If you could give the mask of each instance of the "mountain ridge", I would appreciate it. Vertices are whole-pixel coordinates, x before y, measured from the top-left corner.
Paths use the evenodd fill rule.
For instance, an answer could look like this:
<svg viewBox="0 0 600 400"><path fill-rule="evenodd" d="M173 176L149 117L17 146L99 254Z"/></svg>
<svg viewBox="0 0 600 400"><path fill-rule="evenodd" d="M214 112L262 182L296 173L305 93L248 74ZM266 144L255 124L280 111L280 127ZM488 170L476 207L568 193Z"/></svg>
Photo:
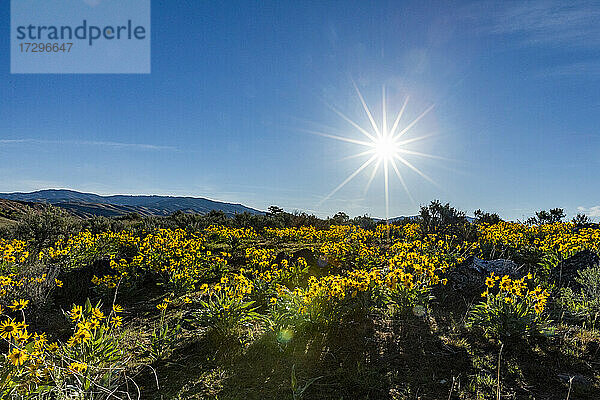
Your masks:
<svg viewBox="0 0 600 400"><path fill-rule="evenodd" d="M117 216L135 212L144 215L155 215L162 216L171 214L177 211L181 211L193 213L206 213L212 211L222 211L228 215L246 212L254 214L261 214L265 212L237 203L222 202L201 197L183 196L137 195L114 195L104 196L92 193L81 192L69 189L44 189L31 192L22 192L0 193L0 199L16 201L51 204L68 210L79 216L103 215L108 216Z"/></svg>

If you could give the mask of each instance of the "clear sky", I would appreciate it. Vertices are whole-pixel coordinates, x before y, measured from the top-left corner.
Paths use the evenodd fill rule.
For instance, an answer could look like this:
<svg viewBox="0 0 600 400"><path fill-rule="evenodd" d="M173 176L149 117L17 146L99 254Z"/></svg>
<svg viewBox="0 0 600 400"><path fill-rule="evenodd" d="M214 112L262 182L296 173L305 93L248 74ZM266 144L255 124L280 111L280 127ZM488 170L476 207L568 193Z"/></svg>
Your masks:
<svg viewBox="0 0 600 400"><path fill-rule="evenodd" d="M288 210L305 210L323 216L342 210L351 215L384 216L385 210L381 170L365 195L369 167L326 201L321 201L368 157L347 158L363 150L361 146L307 133L317 131L362 140L365 136L332 110L332 106L366 128L370 126L353 86L354 81L380 122L383 85L386 89L388 113L396 113L410 94L400 129L433 104L434 108L405 134L406 139L432 135L406 146L413 151L437 155L444 159L407 155L406 159L438 184L432 184L405 166L399 166L414 201L410 200L394 173L390 177L390 215L411 215L432 199L447 201L471 215L476 208L498 212L507 219L525 218L541 208L564 207L571 216L581 210L600 217L600 23L599 1L438 2L406 1L289 1L217 2L213 1L152 1L152 73L145 75L11 75L9 53L9 1L0 2L0 173L0 191L28 191L46 188L67 188L104 194L161 194L198 196L239 203L264 210L274 203Z"/></svg>

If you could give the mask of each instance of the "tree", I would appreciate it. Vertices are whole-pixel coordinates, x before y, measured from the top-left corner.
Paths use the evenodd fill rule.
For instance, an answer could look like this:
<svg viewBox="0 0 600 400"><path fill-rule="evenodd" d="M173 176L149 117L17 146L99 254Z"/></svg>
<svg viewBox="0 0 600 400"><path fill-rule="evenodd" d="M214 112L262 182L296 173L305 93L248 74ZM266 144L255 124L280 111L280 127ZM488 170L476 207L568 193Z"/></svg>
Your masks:
<svg viewBox="0 0 600 400"><path fill-rule="evenodd" d="M269 214L275 215L278 214L283 213L284 211L283 209L275 205L271 205L268 209Z"/></svg>
<svg viewBox="0 0 600 400"><path fill-rule="evenodd" d="M570 221L578 226L584 226L589 224L592 222L590 218L586 215L581 213L579 213Z"/></svg>
<svg viewBox="0 0 600 400"><path fill-rule="evenodd" d="M480 208L474 212L474 215L476 219L475 223L479 224L484 223L489 224L491 225L496 224L502 221L498 214L494 213L483 212Z"/></svg>
<svg viewBox="0 0 600 400"><path fill-rule="evenodd" d="M351 222L353 225L358 226L364 229L373 230L375 229L377 224L375 220L368 215L366 214L363 216L358 216L352 219Z"/></svg>
<svg viewBox="0 0 600 400"><path fill-rule="evenodd" d="M544 210L537 212L535 217L532 217L527 220L527 223L532 225L539 224L550 224L560 222L566 215L563 208L555 208L548 211Z"/></svg>
<svg viewBox="0 0 600 400"><path fill-rule="evenodd" d="M470 238L475 234L475 229L466 219L464 212L451 207L449 203L443 204L438 200L434 200L427 206L422 206L420 210L420 222L422 234L450 235L454 235L463 240Z"/></svg>
<svg viewBox="0 0 600 400"><path fill-rule="evenodd" d="M346 213L342 212L337 212L331 219L331 224L334 225L348 225L350 220L349 217Z"/></svg>

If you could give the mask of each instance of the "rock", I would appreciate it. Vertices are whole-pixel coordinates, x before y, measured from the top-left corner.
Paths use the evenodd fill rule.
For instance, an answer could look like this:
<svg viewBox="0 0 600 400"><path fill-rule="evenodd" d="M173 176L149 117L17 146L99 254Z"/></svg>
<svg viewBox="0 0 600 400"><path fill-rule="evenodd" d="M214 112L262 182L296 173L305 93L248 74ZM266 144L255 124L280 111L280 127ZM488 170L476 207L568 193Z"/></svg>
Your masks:
<svg viewBox="0 0 600 400"><path fill-rule="evenodd" d="M80 304L92 295L91 291L92 285L91 280L94 275L101 277L105 275L115 273L110 267L110 259L98 259L83 267L66 271L59 274L58 279L63 282L63 286L56 291L56 300L58 304L69 306L73 303Z"/></svg>
<svg viewBox="0 0 600 400"><path fill-rule="evenodd" d="M297 262L299 258L303 258L310 267L317 268L325 268L328 264L327 259L323 256L316 257L312 250L307 248L303 248L295 251L289 255L283 251L277 254L275 259L274 264L280 264L284 259L290 262Z"/></svg>
<svg viewBox="0 0 600 400"><path fill-rule="evenodd" d="M313 253L313 250L306 248L295 250L292 254L288 254L282 251L277 256L275 260L275 264L280 264L284 259L291 263L297 263L300 258L304 259L308 267L308 276L311 275L317 277L323 276L327 272L327 268L329 265L327 258L322 255Z"/></svg>
<svg viewBox="0 0 600 400"><path fill-rule="evenodd" d="M555 282L558 287L570 287L573 289L577 289L581 287L575 280L578 276L578 271L587 269L593 267L597 267L600 263L600 256L589 250L583 250L560 262L551 272L551 277Z"/></svg>
<svg viewBox="0 0 600 400"><path fill-rule="evenodd" d="M515 276L518 272L519 268L513 261L505 259L487 260L483 260L476 257L472 257L470 265L465 266L471 268L485 275L489 275L493 272L494 274L499 276L508 275ZM467 263L469 260L467 258Z"/></svg>
<svg viewBox="0 0 600 400"><path fill-rule="evenodd" d="M589 379L586 377L580 374L557 374L558 378L562 381L567 384L572 380L573 384L578 384L583 386L587 386L591 384Z"/></svg>
<svg viewBox="0 0 600 400"><path fill-rule="evenodd" d="M297 261L298 258L303 258L311 268L311 272L314 274L321 274L323 269L329 268L329 262L326 256L322 254L315 255L312 250L308 249L302 249L297 251L292 254L292 260Z"/></svg>
<svg viewBox="0 0 600 400"><path fill-rule="evenodd" d="M317 266L320 268L326 268L329 266L329 262L326 256L322 255L320 255L317 261Z"/></svg>
<svg viewBox="0 0 600 400"><path fill-rule="evenodd" d="M485 279L493 273L498 276L510 275L512 277L518 277L520 274L519 267L513 261L505 259L487 260L483 260L476 257L472 256L448 272L448 279L454 289L476 290L482 287L485 283Z"/></svg>
<svg viewBox="0 0 600 400"><path fill-rule="evenodd" d="M291 261L292 261L296 262L299 258L303 258L309 266L314 267L318 265L318 261L312 251L312 250L308 249L304 248L306 249L301 249L294 252L291 256Z"/></svg>
<svg viewBox="0 0 600 400"><path fill-rule="evenodd" d="M284 251L280 251L276 256L274 262L273 260L273 264L275 264L280 265L283 260L288 260L289 258L288 254Z"/></svg>

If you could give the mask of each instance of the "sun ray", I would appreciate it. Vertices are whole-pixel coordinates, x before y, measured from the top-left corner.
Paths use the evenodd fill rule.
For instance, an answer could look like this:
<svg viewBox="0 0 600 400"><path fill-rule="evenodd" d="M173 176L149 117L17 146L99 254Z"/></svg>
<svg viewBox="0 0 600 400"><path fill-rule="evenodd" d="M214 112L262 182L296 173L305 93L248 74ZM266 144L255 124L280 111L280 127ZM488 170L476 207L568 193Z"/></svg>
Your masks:
<svg viewBox="0 0 600 400"><path fill-rule="evenodd" d="M398 114L396 119L390 132L390 136L393 137L394 137L394 132L395 132L402 117L410 96L407 96Z"/></svg>
<svg viewBox="0 0 600 400"><path fill-rule="evenodd" d="M349 160L350 159L359 158L366 155L373 154L374 154L376 150L375 149L371 149L360 153L355 154L339 159L339 161Z"/></svg>
<svg viewBox="0 0 600 400"><path fill-rule="evenodd" d="M407 144L413 143L419 141L424 140L437 135L438 134L433 133L432 134L424 135L417 137L400 141L395 142L397 146L403 146Z"/></svg>
<svg viewBox="0 0 600 400"><path fill-rule="evenodd" d="M319 203L319 205L326 201L330 198L339 190L344 186L363 170L374 161L377 157L377 155L374 155L366 161L349 176L329 194L322 200Z"/></svg>
<svg viewBox="0 0 600 400"><path fill-rule="evenodd" d="M387 128L387 124L386 105L386 101L385 86L382 86L382 133L381 137L385 137L388 135Z"/></svg>
<svg viewBox="0 0 600 400"><path fill-rule="evenodd" d="M366 136L373 141L376 141L377 139L367 131L340 111L338 109L331 105L326 105L331 109L337 114L349 123Z"/></svg>
<svg viewBox="0 0 600 400"><path fill-rule="evenodd" d="M365 187L363 194L364 192L365 196L369 189L371 184L375 177L381 163L381 159L378 159L377 162L374 167L370 177Z"/></svg>
<svg viewBox="0 0 600 400"><path fill-rule="evenodd" d="M384 179L385 201L385 215L386 223L388 222L389 216L389 171L388 162L387 158L384 162Z"/></svg>
<svg viewBox="0 0 600 400"><path fill-rule="evenodd" d="M373 117L360 91L354 81L353 80L353 84L356 91L358 95L362 105L370 121L372 126L378 137L382 136L380 131L376 123L375 122Z"/></svg>
<svg viewBox="0 0 600 400"><path fill-rule="evenodd" d="M413 205L415 205L415 201L411 194L405 181L398 168L394 159L391 159L390 161L393 168L402 185L410 200Z"/></svg>
<svg viewBox="0 0 600 400"><path fill-rule="evenodd" d="M405 159L402 157L396 154L395 157L404 164L412 170L431 183L437 187L440 188L439 184L438 184L432 179L417 168Z"/></svg>
<svg viewBox="0 0 600 400"><path fill-rule="evenodd" d="M402 130L393 138L396 139L400 137L408 131L421 119L425 116L434 108L435 104L433 104L428 108L414 120Z"/></svg>
<svg viewBox="0 0 600 400"><path fill-rule="evenodd" d="M429 158L444 160L449 161L455 161L453 160L445 157L424 153L410 150L406 149L401 149L401 148L397 151L406 154L416 155L419 156Z"/></svg>
<svg viewBox="0 0 600 400"><path fill-rule="evenodd" d="M368 142L345 137L326 133L307 129L298 129L301 131L315 135L316 135L337 140L365 146L373 147L374 146L373 142Z"/></svg>

